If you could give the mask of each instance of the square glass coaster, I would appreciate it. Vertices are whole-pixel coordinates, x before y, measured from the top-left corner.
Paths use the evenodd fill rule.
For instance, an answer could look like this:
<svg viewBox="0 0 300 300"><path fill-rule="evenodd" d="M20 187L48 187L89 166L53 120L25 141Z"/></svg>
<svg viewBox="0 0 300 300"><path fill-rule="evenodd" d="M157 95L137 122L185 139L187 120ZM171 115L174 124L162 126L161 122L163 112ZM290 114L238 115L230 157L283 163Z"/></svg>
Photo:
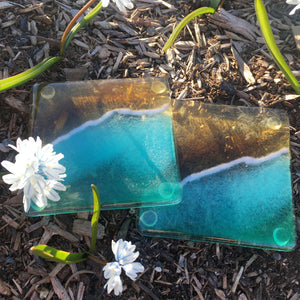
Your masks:
<svg viewBox="0 0 300 300"><path fill-rule="evenodd" d="M182 178L182 201L175 206L139 209L138 227L141 234L151 236L184 239L198 241L211 242L280 250L291 250L295 245L295 226L293 209L290 170L289 137L288 119L286 113L279 110L204 104L200 104L193 101L176 101L174 105L173 122L179 165Z"/></svg>
<svg viewBox="0 0 300 300"><path fill-rule="evenodd" d="M66 169L67 176L63 182L67 187L66 191L60 193L61 200L57 202L49 201L46 207L39 209L32 206L28 215L43 215L83 211L90 211L93 207L93 200L90 185L94 184L98 187L102 209L113 209L174 204L181 200L180 182L173 137L173 133L170 106L170 92L167 81L162 78L148 78L146 79L127 79L58 83L35 85L33 89L32 131L30 135L40 137L44 144L50 143L54 145L54 152L64 154L64 158L59 161Z"/></svg>

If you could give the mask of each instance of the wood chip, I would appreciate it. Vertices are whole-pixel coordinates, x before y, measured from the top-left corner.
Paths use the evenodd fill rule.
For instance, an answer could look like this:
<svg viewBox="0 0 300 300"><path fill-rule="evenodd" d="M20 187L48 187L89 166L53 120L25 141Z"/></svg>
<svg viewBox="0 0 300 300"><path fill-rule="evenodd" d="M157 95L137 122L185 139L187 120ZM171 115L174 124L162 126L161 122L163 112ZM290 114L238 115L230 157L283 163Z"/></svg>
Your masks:
<svg viewBox="0 0 300 300"><path fill-rule="evenodd" d="M75 237L75 236L68 232L64 230L63 230L58 226L52 223L51 222L48 226L44 226L45 231L44 232L39 242L39 244L47 244L50 239L53 235L59 235L73 243L75 242L79 242L78 238Z"/></svg>
<svg viewBox="0 0 300 300"><path fill-rule="evenodd" d="M193 41L177 41L179 42L175 42L174 46L178 49L183 50L190 50L197 47L196 43Z"/></svg>
<svg viewBox="0 0 300 300"><path fill-rule="evenodd" d="M258 255L255 254L251 256L251 257L247 262L245 266L244 271L246 271L251 264L258 258Z"/></svg>
<svg viewBox="0 0 300 300"><path fill-rule="evenodd" d="M59 299L64 300L71 300L71 299L67 291L63 286L56 276L52 277L50 277L53 288L55 293L58 297Z"/></svg>
<svg viewBox="0 0 300 300"><path fill-rule="evenodd" d="M289 299L292 300L299 300L300 298L300 293L296 293Z"/></svg>
<svg viewBox="0 0 300 300"><path fill-rule="evenodd" d="M13 250L16 251L19 249L21 241L21 232L17 232L16 238L14 243Z"/></svg>
<svg viewBox="0 0 300 300"><path fill-rule="evenodd" d="M251 85L255 84L255 79L251 72L250 68L249 67L244 61L241 57L238 52L232 44L231 50L232 48L232 52L238 64L239 70L243 77L247 82L247 83Z"/></svg>
<svg viewBox="0 0 300 300"><path fill-rule="evenodd" d="M50 273L49 275L50 277L54 277L67 265L62 263L57 263L57 264L54 268Z"/></svg>
<svg viewBox="0 0 300 300"><path fill-rule="evenodd" d="M72 232L78 234L92 238L91 226L91 222L87 220L77 219L75 219L73 223L73 225ZM97 238L98 239L103 239L105 229L104 226L99 223L98 225Z"/></svg>
<svg viewBox="0 0 300 300"><path fill-rule="evenodd" d="M38 222L33 224L25 229L26 232L29 233L30 233L38 229L43 226L47 225L48 224L50 219L49 216L46 216L42 218L41 221Z"/></svg>
<svg viewBox="0 0 300 300"><path fill-rule="evenodd" d="M116 72L123 57L123 53L121 52L119 52L117 59L113 67L113 73Z"/></svg>
<svg viewBox="0 0 300 300"><path fill-rule="evenodd" d="M3 215L2 217L2 221L3 219L7 224L15 229L18 229L19 228L19 224L14 220L7 215Z"/></svg>
<svg viewBox="0 0 300 300"><path fill-rule="evenodd" d="M27 106L21 101L15 98L14 96L10 95L5 97L4 98L5 103L9 105L11 107L18 110L18 111L23 112L27 112L28 110L28 106Z"/></svg>
<svg viewBox="0 0 300 300"><path fill-rule="evenodd" d="M22 205L23 201L23 193L21 193L5 201L4 204L12 206L17 206Z"/></svg>
<svg viewBox="0 0 300 300"><path fill-rule="evenodd" d="M227 299L226 298L225 294L223 290L217 289L216 288L214 289L216 294L219 299L223 300Z"/></svg>
<svg viewBox="0 0 300 300"><path fill-rule="evenodd" d="M10 27L16 23L16 20L10 20L12 21L8 21L1 24L1 28L5 28Z"/></svg>
<svg viewBox="0 0 300 300"><path fill-rule="evenodd" d="M11 3L7 1L2 1L4 2L0 2L0 10L8 9L9 8L13 7L13 3L12 5Z"/></svg>
<svg viewBox="0 0 300 300"><path fill-rule="evenodd" d="M220 13L216 12L215 14L209 15L209 21L219 26L232 32L234 32L240 34L248 39L248 40L255 41L257 36L260 36L260 32L258 28L243 19L242 19L231 14L222 8L221 7L220 12Z"/></svg>
<svg viewBox="0 0 300 300"><path fill-rule="evenodd" d="M147 56L151 58L158 59L160 58L160 55L156 53L147 51L143 51L143 53L146 57Z"/></svg>
<svg viewBox="0 0 300 300"><path fill-rule="evenodd" d="M77 39L73 39L72 42L76 45L80 47L84 48L88 50L90 49L89 45Z"/></svg>
<svg viewBox="0 0 300 300"><path fill-rule="evenodd" d="M293 34L297 47L297 48L300 52L300 25L296 26L292 26L292 30Z"/></svg>
<svg viewBox="0 0 300 300"><path fill-rule="evenodd" d="M232 294L235 294L238 284L243 273L244 269L244 267L242 266L239 271L236 277L233 285L231 289Z"/></svg>
<svg viewBox="0 0 300 300"><path fill-rule="evenodd" d="M36 3L38 4L31 5L28 7L23 9L19 9L18 12L21 13L26 13L30 12L34 10L38 10L40 8L45 4L43 3Z"/></svg>
<svg viewBox="0 0 300 300"><path fill-rule="evenodd" d="M205 299L202 294L199 288L193 284L192 285L198 296L200 300L204 300Z"/></svg>
<svg viewBox="0 0 300 300"><path fill-rule="evenodd" d="M9 285L6 283L1 279L0 280L0 294L5 296L9 296L11 295L11 291Z"/></svg>
<svg viewBox="0 0 300 300"><path fill-rule="evenodd" d="M85 286L84 286L83 282L80 282L78 288L77 297L76 295L76 300L82 300L84 295Z"/></svg>

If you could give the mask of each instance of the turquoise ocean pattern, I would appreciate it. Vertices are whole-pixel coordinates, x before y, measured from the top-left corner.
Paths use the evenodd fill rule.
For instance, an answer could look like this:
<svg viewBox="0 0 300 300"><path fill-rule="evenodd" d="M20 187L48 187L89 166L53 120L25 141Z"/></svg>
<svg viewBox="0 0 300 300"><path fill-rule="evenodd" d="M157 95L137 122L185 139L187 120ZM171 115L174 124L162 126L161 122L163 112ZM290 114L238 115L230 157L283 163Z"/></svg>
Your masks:
<svg viewBox="0 0 300 300"><path fill-rule="evenodd" d="M70 201L70 206L80 205L83 199L90 198L90 204L93 205L90 184L94 184L99 188L102 208L125 207L137 207L145 205L159 205L175 203L180 200L180 183L173 140L172 123L168 108L168 104L156 109L133 111L129 109L119 109L110 111L97 120L89 121L53 141L55 152L65 154L61 162L66 168L67 176L64 183L68 188L66 192L62 193L62 200L66 207Z"/></svg>
<svg viewBox="0 0 300 300"><path fill-rule="evenodd" d="M283 149L260 158L245 157L190 175L182 180L183 198L181 203L173 207L164 207L140 210L139 230L146 235L205 241L219 241L223 243L245 245L249 245L253 246L286 250L292 249L295 245L295 235L294 220L291 195L290 158L288 149Z"/></svg>

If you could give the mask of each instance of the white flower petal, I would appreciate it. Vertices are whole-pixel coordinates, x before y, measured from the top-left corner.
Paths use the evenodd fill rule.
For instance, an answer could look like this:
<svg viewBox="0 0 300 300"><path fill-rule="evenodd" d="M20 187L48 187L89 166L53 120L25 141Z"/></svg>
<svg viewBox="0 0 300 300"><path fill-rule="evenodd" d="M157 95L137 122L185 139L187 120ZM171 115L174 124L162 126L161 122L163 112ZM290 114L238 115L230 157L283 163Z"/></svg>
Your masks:
<svg viewBox="0 0 300 300"><path fill-rule="evenodd" d="M34 175L30 178L29 182L30 180L30 182L34 187L36 191L36 192L41 194L43 193L46 186L46 182L44 178L40 175Z"/></svg>
<svg viewBox="0 0 300 300"><path fill-rule="evenodd" d="M286 3L288 4L295 5L300 4L300 0L287 0Z"/></svg>
<svg viewBox="0 0 300 300"><path fill-rule="evenodd" d="M136 260L139 255L139 252L125 252L124 250L124 255L122 255L122 256L119 260L119 262L121 265L125 265L131 263Z"/></svg>
<svg viewBox="0 0 300 300"><path fill-rule="evenodd" d="M5 160L1 162L1 165L11 173L17 173L17 169L15 164L9 161Z"/></svg>
<svg viewBox="0 0 300 300"><path fill-rule="evenodd" d="M58 193L52 189L48 190L50 191L46 190L45 192L45 196L50 200L55 201L59 201L60 199L60 197Z"/></svg>
<svg viewBox="0 0 300 300"><path fill-rule="evenodd" d="M133 9L134 7L133 2L132 4L131 0L119 0L119 2L121 2L125 7L129 9Z"/></svg>
<svg viewBox="0 0 300 300"><path fill-rule="evenodd" d="M123 290L122 282L120 276L112 276L105 285L104 288L107 288L108 295L112 290L114 290L114 294L117 296L121 294Z"/></svg>
<svg viewBox="0 0 300 300"><path fill-rule="evenodd" d="M119 1L117 0L116 2L115 0L117 8L122 12L125 14L127 13L125 6Z"/></svg>
<svg viewBox="0 0 300 300"><path fill-rule="evenodd" d="M43 194L34 194L31 199L32 199L33 202L40 208L47 206L47 199L45 195Z"/></svg>
<svg viewBox="0 0 300 300"><path fill-rule="evenodd" d="M116 242L112 241L112 250L115 256L116 261L117 261L122 265L124 265L133 262L139 256L139 252L134 253L136 246L131 244L131 242L124 241L121 239Z"/></svg>
<svg viewBox="0 0 300 300"><path fill-rule="evenodd" d="M61 191L66 191L66 186L61 183L57 181L51 180L51 181L49 180L48 186L52 188L53 189Z"/></svg>
<svg viewBox="0 0 300 300"><path fill-rule="evenodd" d="M111 262L104 266L103 269L105 279L108 279L114 276L118 276L120 275L122 270L118 262Z"/></svg>
<svg viewBox="0 0 300 300"><path fill-rule="evenodd" d="M33 186L30 181L29 182L25 184L24 189L24 197L26 197L26 199L31 199L35 192L34 184Z"/></svg>
<svg viewBox="0 0 300 300"><path fill-rule="evenodd" d="M15 182L17 183L12 184L9 189L11 191L15 191L20 189L19 186L19 182ZM22 186L21 190L23 188Z"/></svg>
<svg viewBox="0 0 300 300"><path fill-rule="evenodd" d="M135 279L136 281L137 273L140 273L144 271L144 269L143 265L137 262L132 263L128 264L127 264L123 266L122 267L126 273L127 276L134 281Z"/></svg>
<svg viewBox="0 0 300 300"><path fill-rule="evenodd" d="M102 6L104 7L108 7L110 0L102 0Z"/></svg>
<svg viewBox="0 0 300 300"><path fill-rule="evenodd" d="M119 243L121 243L119 242L123 240L121 238L120 241L119 239L116 243L113 239L111 245L112 251L115 257L116 257L116 255Z"/></svg>
<svg viewBox="0 0 300 300"><path fill-rule="evenodd" d="M296 10L300 9L300 4L299 4L288 14L291 15L295 14Z"/></svg>
<svg viewBox="0 0 300 300"><path fill-rule="evenodd" d="M4 175L2 178L5 183L9 184L13 184L19 181L20 180L19 177L18 177L14 174L6 174L8 175Z"/></svg>
<svg viewBox="0 0 300 300"><path fill-rule="evenodd" d="M51 201L56 201L60 200L60 196L55 190L65 191L66 187L57 181L62 180L67 175L63 173L66 171L65 167L57 162L64 157L63 154L56 154L53 150L53 144L48 144L42 147L42 140L38 137L35 139L31 137L22 141L19 137L17 140L16 146L10 146L18 152L15 159L15 164L5 160L0 164L12 174L4 175L3 179L6 183L11 184L10 190L13 191L19 189L24 191L24 196L23 200L25 213L30 209L30 201L32 200L37 206L42 207L47 205L47 196Z"/></svg>
<svg viewBox="0 0 300 300"><path fill-rule="evenodd" d="M24 193L23 199L23 203L24 211L27 213L29 211L30 205L30 199L26 198L25 194Z"/></svg>

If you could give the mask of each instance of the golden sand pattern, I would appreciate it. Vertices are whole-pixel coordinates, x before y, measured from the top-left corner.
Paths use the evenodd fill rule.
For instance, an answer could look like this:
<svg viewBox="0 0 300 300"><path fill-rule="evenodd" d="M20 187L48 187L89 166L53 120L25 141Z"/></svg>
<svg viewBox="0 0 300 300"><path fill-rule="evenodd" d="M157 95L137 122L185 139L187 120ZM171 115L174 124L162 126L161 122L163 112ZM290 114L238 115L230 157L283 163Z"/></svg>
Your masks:
<svg viewBox="0 0 300 300"><path fill-rule="evenodd" d="M241 157L249 156L259 158L280 150L280 149L289 147L289 138L288 121L284 113L278 110L266 110L258 108L236 107L219 105L201 104L191 101L178 101L174 104L173 121L173 126L177 147L177 152L182 178L190 174L204 170L220 164L229 162Z"/></svg>
<svg viewBox="0 0 300 300"><path fill-rule="evenodd" d="M141 110L154 109L170 102L170 97L167 80L161 78L143 78L139 79L111 80L61 83L57 83L45 85L38 85L33 88L33 101L35 109L33 109L31 135L38 135L44 138L48 142L89 120L97 119L109 111L119 109L126 108L132 110Z"/></svg>

